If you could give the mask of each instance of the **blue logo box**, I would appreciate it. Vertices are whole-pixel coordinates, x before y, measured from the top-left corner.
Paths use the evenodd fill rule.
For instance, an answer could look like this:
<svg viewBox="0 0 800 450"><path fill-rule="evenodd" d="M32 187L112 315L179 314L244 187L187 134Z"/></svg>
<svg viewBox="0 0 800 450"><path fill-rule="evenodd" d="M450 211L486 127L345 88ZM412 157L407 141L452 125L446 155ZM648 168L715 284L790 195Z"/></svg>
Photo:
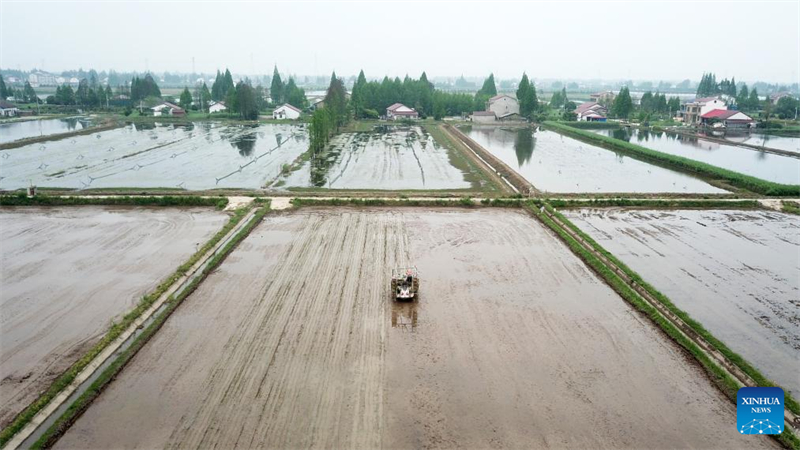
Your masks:
<svg viewBox="0 0 800 450"><path fill-rule="evenodd" d="M737 428L740 434L780 434L784 427L784 392L781 388L773 387L742 387L737 394Z"/></svg>

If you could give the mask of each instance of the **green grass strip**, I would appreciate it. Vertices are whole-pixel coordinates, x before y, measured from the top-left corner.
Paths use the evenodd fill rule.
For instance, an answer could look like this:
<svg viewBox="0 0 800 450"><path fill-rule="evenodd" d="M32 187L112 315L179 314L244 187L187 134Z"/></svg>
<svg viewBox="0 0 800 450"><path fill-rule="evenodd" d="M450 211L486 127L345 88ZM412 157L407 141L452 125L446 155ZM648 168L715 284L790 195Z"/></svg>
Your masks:
<svg viewBox="0 0 800 450"><path fill-rule="evenodd" d="M168 318L175 310L225 259L235 248L261 221L270 209L268 203L257 210L252 220L243 227L220 251L215 254L197 277L175 298L169 298L167 309L152 322L140 335L135 338L134 342L113 361L90 386L45 432L30 448L35 449L50 448L57 440L81 415L133 357L161 327Z"/></svg>
<svg viewBox="0 0 800 450"><path fill-rule="evenodd" d="M0 206L71 206L88 205L125 206L158 206L162 207L179 206L207 206L222 209L226 207L229 199L223 197L177 196L119 196L103 197L81 196L57 196L37 195L29 198L24 192L19 194L0 196Z"/></svg>
<svg viewBox="0 0 800 450"><path fill-rule="evenodd" d="M611 261L640 286L661 303L671 312L677 316L694 331L745 373L761 387L780 387L770 380L738 354L713 335L687 313L676 306L669 298L647 282L638 274L613 255L567 218L547 205L549 209L558 219L590 245L595 250ZM785 396L785 406L795 414L800 414L800 404L786 391Z"/></svg>
<svg viewBox="0 0 800 450"><path fill-rule="evenodd" d="M673 324L642 298L622 279L610 268L582 245L545 214L528 205L528 209L563 240L569 248L606 281L620 296L646 315L668 335L697 359L710 377L732 401L736 403L739 383L729 374L708 357L692 340L687 337ZM691 327L697 326L705 332L704 338L720 351L727 350L726 357L730 354L739 359L731 361L749 374L738 362L743 362L749 369L758 373L755 369L713 337L698 323L689 318L687 314L677 308L662 294L653 295L654 288L642 281L640 277L589 238L549 205L544 204L548 211L555 215L565 224L604 256L610 260L650 293L663 303L674 313L680 312L682 321L688 319ZM791 431L790 427L785 427L784 432L776 438L790 448L800 449L800 441ZM790 406L790 402L796 407L797 403L785 392L785 405L794 411ZM757 378L752 378L761 386L774 386L774 384L761 384Z"/></svg>
<svg viewBox="0 0 800 450"><path fill-rule="evenodd" d="M244 207L234 211L232 216L223 228L219 231L172 274L158 285L155 290L142 298L134 309L125 314L119 322L113 324L100 341L96 344L67 370L56 379L44 393L21 412L0 434L0 447L4 446L12 437L26 426L33 418L41 410L76 378L79 373L101 352L125 330L165 292L198 261L240 222L250 208Z"/></svg>
<svg viewBox="0 0 800 450"><path fill-rule="evenodd" d="M800 203L791 201L781 201L781 211L789 214L800 215Z"/></svg>
<svg viewBox="0 0 800 450"><path fill-rule="evenodd" d="M546 121L544 125L561 133L587 142L599 144L604 147L643 159L659 163L684 171L722 180L733 186L769 196L800 196L800 185L788 185L768 181L687 158L657 151L621 140L568 126L562 123Z"/></svg>

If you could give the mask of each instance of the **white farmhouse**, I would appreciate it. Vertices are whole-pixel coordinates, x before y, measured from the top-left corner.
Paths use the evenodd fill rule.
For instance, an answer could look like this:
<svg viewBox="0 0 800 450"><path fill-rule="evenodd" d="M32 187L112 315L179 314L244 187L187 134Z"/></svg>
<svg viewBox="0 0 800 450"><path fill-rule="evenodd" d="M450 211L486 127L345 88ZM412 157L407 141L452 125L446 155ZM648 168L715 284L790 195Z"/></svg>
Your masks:
<svg viewBox="0 0 800 450"><path fill-rule="evenodd" d="M487 106L487 111L493 112L498 119L501 120L509 118L514 115L519 115L520 110L518 100L515 98L505 94L500 94L489 99Z"/></svg>
<svg viewBox="0 0 800 450"><path fill-rule="evenodd" d="M214 113L226 111L227 109L226 105L222 102L212 102L209 106L209 113Z"/></svg>
<svg viewBox="0 0 800 450"><path fill-rule="evenodd" d="M400 103L396 103L386 108L386 116L387 120L412 119L417 119L419 116L417 111L413 108L408 107Z"/></svg>
<svg viewBox="0 0 800 450"><path fill-rule="evenodd" d="M301 110L289 104L284 104L277 108L273 112L273 119L287 119L294 120L299 118L301 114Z"/></svg>
<svg viewBox="0 0 800 450"><path fill-rule="evenodd" d="M19 109L13 104L9 102L2 98L0 98L0 117L11 117L19 115Z"/></svg>
<svg viewBox="0 0 800 450"><path fill-rule="evenodd" d="M691 125L699 125L702 120L702 116L714 110L727 110L728 108L722 97L714 97L698 98L691 102L684 103L682 106L681 115L684 123Z"/></svg>

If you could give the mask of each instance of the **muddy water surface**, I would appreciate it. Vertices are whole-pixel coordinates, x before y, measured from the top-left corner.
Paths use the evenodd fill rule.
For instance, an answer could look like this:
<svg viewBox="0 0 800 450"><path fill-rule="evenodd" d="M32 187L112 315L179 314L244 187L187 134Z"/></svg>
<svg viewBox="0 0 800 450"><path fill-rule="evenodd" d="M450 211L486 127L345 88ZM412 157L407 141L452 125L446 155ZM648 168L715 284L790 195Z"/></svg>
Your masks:
<svg viewBox="0 0 800 450"><path fill-rule="evenodd" d="M80 130L90 125L87 119L73 117L66 118L31 120L7 123L0 123L0 143L10 142L22 139Z"/></svg>
<svg viewBox="0 0 800 450"><path fill-rule="evenodd" d="M61 448L211 448L431 448L647 448L662 447L735 448L743 443L735 430L735 407L714 388L698 367L598 279L553 236L527 215L517 211L305 209L269 216L168 320L162 329L56 445ZM388 280L391 266L417 264L421 275L421 297L416 304L395 304L390 298ZM770 446L769 440L748 440L748 446Z"/></svg>
<svg viewBox="0 0 800 450"><path fill-rule="evenodd" d="M437 143L421 126L380 126L369 132L343 133L334 137L326 155L308 162L298 171L289 176L282 184L288 187L323 187L337 189L371 189L392 190L415 189L466 189L472 186L465 178L464 172L451 164L448 150Z"/></svg>
<svg viewBox="0 0 800 450"><path fill-rule="evenodd" d="M122 128L29 145L0 152L0 188L7 189L23 188L31 183L38 186L73 188L146 187L180 188L194 190L221 188L260 188L272 182L280 173L283 165L291 162L308 148L307 134L302 126L277 124L239 125L204 122L182 124L134 124Z"/></svg>
<svg viewBox="0 0 800 450"><path fill-rule="evenodd" d="M626 128L622 129L597 130L593 132L633 143L662 152L684 157L766 180L786 184L800 184L800 159L788 156L777 155L737 146L721 144L703 139L665 132L651 132L644 130Z"/></svg>
<svg viewBox="0 0 800 450"><path fill-rule="evenodd" d="M660 192L667 193L722 193L726 192L699 179L674 171L656 166L549 131L540 130L536 131L529 128L509 129L494 126L490 127L473 126L462 128L462 131L529 181L539 190L562 193L602 193L625 192L650 193Z"/></svg>
<svg viewBox="0 0 800 450"><path fill-rule="evenodd" d="M564 213L577 225L671 299L677 305L766 375L796 395L800 394L800 268L800 217L773 212L753 211L669 211L615 210L568 211Z"/></svg>
<svg viewBox="0 0 800 450"><path fill-rule="evenodd" d="M141 297L169 275L228 220L225 214L207 209L137 209L86 206L59 208L0 208L0 361L0 425L4 426L101 337L113 321L131 309Z"/></svg>

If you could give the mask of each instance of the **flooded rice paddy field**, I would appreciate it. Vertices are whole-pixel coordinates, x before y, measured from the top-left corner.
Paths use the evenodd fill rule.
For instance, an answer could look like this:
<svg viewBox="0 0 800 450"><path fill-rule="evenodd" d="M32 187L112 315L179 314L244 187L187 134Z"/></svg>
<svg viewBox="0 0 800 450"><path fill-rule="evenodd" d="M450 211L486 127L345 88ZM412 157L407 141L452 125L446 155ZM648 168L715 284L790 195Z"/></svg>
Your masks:
<svg viewBox="0 0 800 450"><path fill-rule="evenodd" d="M464 171L453 165L448 150L437 143L432 136L419 126L378 126L373 131L363 132L343 133L334 137L329 145L327 155L308 162L280 184L289 187L315 187L339 189L372 189L389 190L422 189L468 189L474 185L466 180Z"/></svg>
<svg viewBox="0 0 800 450"><path fill-rule="evenodd" d="M6 426L12 418L46 389L53 380L70 366L106 332L113 321L132 309L139 300L187 259L227 221L226 214L208 209L192 208L138 209L136 208L88 207L0 208L0 262L0 312L0 426Z"/></svg>
<svg viewBox="0 0 800 450"><path fill-rule="evenodd" d="M197 190L220 188L260 188L274 180L280 173L282 166L290 163L308 148L307 134L303 126L274 124L250 125L235 125L207 122L183 124L133 124L117 129L34 144L0 152L0 189L21 189L32 183L40 187L87 188L135 187L150 188L158 187Z"/></svg>
<svg viewBox="0 0 800 450"><path fill-rule="evenodd" d="M436 209L311 209L268 215L215 272L195 291L57 443L57 448L237 448L381 448L484 448L739 447L742 441L735 428L735 407L710 382L686 354L617 296L546 229L522 211ZM393 265L417 264L421 275L421 299L415 303L395 303L390 297L388 276ZM763 438L748 441L748 446L773 446Z"/></svg>
<svg viewBox="0 0 800 450"><path fill-rule="evenodd" d="M76 117L70 118L45 119L18 121L6 123L0 123L0 143L12 142L17 140L34 137L43 136L80 130L89 126L88 119Z"/></svg>
<svg viewBox="0 0 800 450"><path fill-rule="evenodd" d="M539 190L558 193L610 193L625 192L648 193L723 193L727 192L694 177L647 163L546 130L534 130L530 128L511 128L468 126L460 129L468 136L519 173Z"/></svg>
<svg viewBox="0 0 800 450"><path fill-rule="evenodd" d="M751 133L741 136L725 136L725 139L734 143L744 143L764 147L788 151L794 152L800 154L800 137L781 136L757 133Z"/></svg>
<svg viewBox="0 0 800 450"><path fill-rule="evenodd" d="M589 210L565 211L565 215L604 247L632 268L736 352L752 363L766 375L796 395L800 392L800 274L800 217L774 212L750 211L697 211Z"/></svg>
<svg viewBox="0 0 800 450"><path fill-rule="evenodd" d="M591 130L597 133L633 143L658 151L684 157L773 182L788 184L800 184L800 159L789 156L777 155L743 147L721 144L704 139L666 132L652 132L644 130L623 128L615 129Z"/></svg>

